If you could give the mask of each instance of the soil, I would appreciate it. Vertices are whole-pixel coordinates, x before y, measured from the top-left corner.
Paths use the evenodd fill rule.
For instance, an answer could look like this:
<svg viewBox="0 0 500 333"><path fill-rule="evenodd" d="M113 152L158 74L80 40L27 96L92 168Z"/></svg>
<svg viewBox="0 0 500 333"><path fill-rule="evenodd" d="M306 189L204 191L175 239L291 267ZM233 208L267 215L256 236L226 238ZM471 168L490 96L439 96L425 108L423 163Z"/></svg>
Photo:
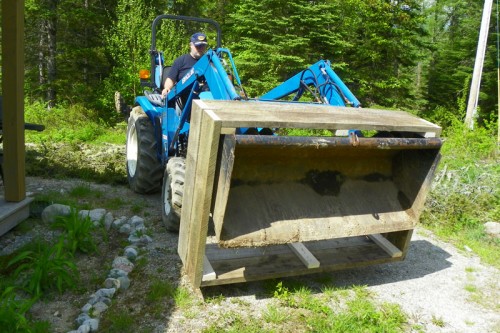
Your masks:
<svg viewBox="0 0 500 333"><path fill-rule="evenodd" d="M317 286L319 279L329 278L336 287L348 287L354 285L363 285L374 294L376 301L398 303L409 317L408 331L420 332L500 332L500 275L498 269L481 263L480 259L472 252L457 248L440 240L425 229L418 227L414 233L406 260L402 262L334 272L326 274L306 276L295 279L321 293ZM131 284L129 290L121 291L114 297L112 305L101 317L99 332L108 332L112 326L116 330L120 324L134 327L134 332L200 332L223 318L224 314L231 311L245 314L244 319L252 313L257 315L273 301L267 290L266 282L246 283L205 288L198 293L190 287L182 273L182 264L177 252L178 235L164 231L160 215L160 194L148 195L136 195L126 186L119 185L113 186L84 182L89 186L103 194L100 203L113 198L122 204L113 209L107 208L116 217L137 215L143 217L149 234L154 241L140 251L140 256L130 274ZM31 312L34 319L50 321L54 332L66 332L75 329L75 319L93 292L102 287L114 257L121 255L127 243L126 236L112 230L107 236L108 241L100 241L98 252L92 256L82 255L77 258L82 276L77 289L63 294L50 294L32 308ZM82 184L81 180L59 180L28 177L26 181L27 192L31 195L54 191L66 194L77 185ZM191 291L193 301L190 306L178 306L168 297L158 301L151 294L152 288L163 286L182 286ZM48 228L38 219L30 219L31 228L15 228L0 238L0 249L4 249L28 232L36 234L49 233ZM88 198L81 198L82 202L88 201L97 206L89 208L104 208ZM283 332L293 332L297 330L283 324ZM133 332L123 328L123 332Z"/></svg>

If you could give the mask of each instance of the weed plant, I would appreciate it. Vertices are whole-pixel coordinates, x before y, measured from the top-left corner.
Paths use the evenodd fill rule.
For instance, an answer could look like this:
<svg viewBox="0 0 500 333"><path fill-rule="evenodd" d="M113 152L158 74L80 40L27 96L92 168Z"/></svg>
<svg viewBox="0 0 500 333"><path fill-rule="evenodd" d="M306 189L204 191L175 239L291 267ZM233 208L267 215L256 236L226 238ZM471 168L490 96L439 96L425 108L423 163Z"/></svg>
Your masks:
<svg viewBox="0 0 500 333"><path fill-rule="evenodd" d="M95 252L96 248L92 232L94 230L94 226L89 216L80 216L76 209L72 208L70 214L67 216L57 216L55 222L51 224L51 228L60 229L64 232L64 237L60 240L63 242L65 249L73 256L77 250L86 253L91 253Z"/></svg>
<svg viewBox="0 0 500 333"><path fill-rule="evenodd" d="M30 332L29 327L29 323L24 314L32 307L34 300L21 301L16 299L15 287L11 286L6 288L5 288L0 296L0 327L6 332Z"/></svg>
<svg viewBox="0 0 500 333"><path fill-rule="evenodd" d="M15 266L14 276L20 281L20 287L36 298L40 297L45 291L56 289L61 293L68 288L74 288L78 275L78 271L71 254L66 251L64 239L61 237L55 245L40 241L34 245L34 250L26 250L21 252L11 260L9 261L8 266Z"/></svg>

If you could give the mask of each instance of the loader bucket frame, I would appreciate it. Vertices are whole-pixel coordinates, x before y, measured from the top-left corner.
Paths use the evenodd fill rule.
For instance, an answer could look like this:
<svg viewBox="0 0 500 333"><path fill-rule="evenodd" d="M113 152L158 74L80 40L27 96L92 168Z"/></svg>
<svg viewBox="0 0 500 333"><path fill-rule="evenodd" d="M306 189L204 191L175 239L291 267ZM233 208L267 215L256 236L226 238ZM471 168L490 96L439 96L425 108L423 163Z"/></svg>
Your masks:
<svg viewBox="0 0 500 333"><path fill-rule="evenodd" d="M186 179L178 251L191 282L197 287L315 273L403 260L406 255L413 230L416 226L440 156L440 127L404 112L336 107L321 105L273 102L194 101L186 167ZM238 127L297 128L344 130L353 128L394 133L414 133L390 138L361 138L353 134L349 137L305 137L243 136L235 133Z"/></svg>

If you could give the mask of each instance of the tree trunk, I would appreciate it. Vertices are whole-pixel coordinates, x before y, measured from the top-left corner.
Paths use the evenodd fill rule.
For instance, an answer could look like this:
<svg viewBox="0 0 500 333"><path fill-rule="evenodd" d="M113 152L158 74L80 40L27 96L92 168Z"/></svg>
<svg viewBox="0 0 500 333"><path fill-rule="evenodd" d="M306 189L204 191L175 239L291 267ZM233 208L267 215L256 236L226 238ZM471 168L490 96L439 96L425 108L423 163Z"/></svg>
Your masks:
<svg viewBox="0 0 500 333"><path fill-rule="evenodd" d="M51 14L47 21L47 40L48 44L47 61L47 84L48 82L47 97L48 107L50 108L55 105L56 98L56 94L55 83L57 73L56 68L56 44L57 22L57 18L56 11L58 0L49 0L49 6Z"/></svg>

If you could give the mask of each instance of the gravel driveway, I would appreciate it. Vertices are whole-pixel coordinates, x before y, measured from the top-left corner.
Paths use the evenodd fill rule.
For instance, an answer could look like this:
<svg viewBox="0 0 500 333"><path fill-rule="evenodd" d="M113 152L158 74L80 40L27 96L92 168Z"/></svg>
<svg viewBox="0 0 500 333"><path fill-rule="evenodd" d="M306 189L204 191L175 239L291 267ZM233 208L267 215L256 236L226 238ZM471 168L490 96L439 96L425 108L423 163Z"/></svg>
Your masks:
<svg viewBox="0 0 500 333"><path fill-rule="evenodd" d="M399 304L408 317L410 327L416 332L500 332L500 275L498 269L482 264L475 254L466 250L461 250L440 240L424 228L417 228L413 235L406 261L329 273L336 287L349 287L355 285L365 285L377 300ZM199 302L194 309L183 310L172 304L167 312L144 317L144 323L150 332L163 333L186 332L199 332L213 324L219 314L229 310L248 312L249 308L256 314L265 309L273 300L271 296L263 296L264 282L220 286L202 289L203 296L223 295L221 302ZM148 263L143 272L145 280L152 275L160 279L180 282L184 280L181 275L182 265L176 251L178 236L164 231L159 216L159 195L141 196L133 193L125 186L113 186L92 184L92 188L98 188L108 195L114 195L131 200L141 200L148 213L146 223L151 230L153 241L147 248ZM48 309L41 316L51 317L50 321L58 325L57 332L65 332L72 324L75 314L84 303L80 300L88 295L84 295L79 298L54 300L54 306L45 303L41 306ZM125 309L141 309L145 301L144 296L149 281L140 281L140 277L132 281L130 289L118 296L114 302L127 304ZM53 188L62 189L71 187L71 181L44 180L35 178L28 178L28 191L38 192ZM307 276L300 278L306 284L314 285L314 276ZM68 312L67 323L64 315L55 318L54 312L63 312L66 307ZM123 212L114 212L116 217Z"/></svg>
<svg viewBox="0 0 500 333"><path fill-rule="evenodd" d="M337 283L345 286L354 285L367 285L369 290L374 291L379 299L399 304L412 320L420 324L425 328L424 332L500 332L500 275L498 270L492 267L481 264L479 258L473 254L465 251L461 251L449 244L439 240L429 232L419 228L413 235L406 261L356 270L346 271L335 273Z"/></svg>

